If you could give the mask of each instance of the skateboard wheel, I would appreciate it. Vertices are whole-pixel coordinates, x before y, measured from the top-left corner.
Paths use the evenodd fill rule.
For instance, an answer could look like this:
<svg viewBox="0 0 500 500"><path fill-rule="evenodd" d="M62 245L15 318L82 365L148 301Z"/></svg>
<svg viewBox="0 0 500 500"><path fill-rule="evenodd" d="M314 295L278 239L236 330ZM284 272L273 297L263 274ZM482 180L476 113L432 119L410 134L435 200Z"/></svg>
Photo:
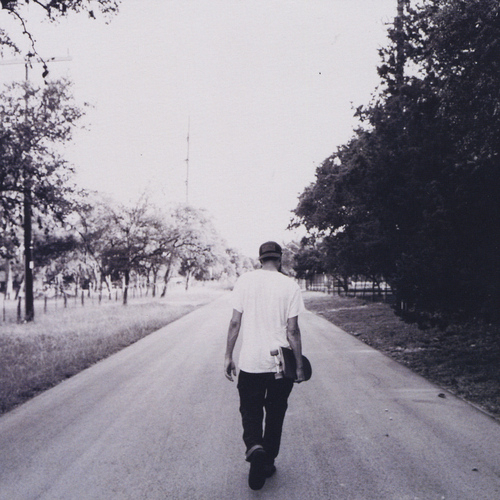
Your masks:
<svg viewBox="0 0 500 500"><path fill-rule="evenodd" d="M271 356L277 356L279 354L279 350L271 350L270 352Z"/></svg>

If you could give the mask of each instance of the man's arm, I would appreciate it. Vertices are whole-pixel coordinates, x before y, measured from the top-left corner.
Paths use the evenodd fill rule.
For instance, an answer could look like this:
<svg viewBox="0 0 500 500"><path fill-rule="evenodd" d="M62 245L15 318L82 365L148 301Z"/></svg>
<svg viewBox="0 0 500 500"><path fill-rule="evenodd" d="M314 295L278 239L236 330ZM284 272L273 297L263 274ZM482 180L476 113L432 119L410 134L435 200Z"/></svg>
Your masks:
<svg viewBox="0 0 500 500"><path fill-rule="evenodd" d="M225 375L228 380L233 381L233 375L236 375L236 369L235 364L233 360L233 351L240 331L241 323L242 313L233 308L233 314L229 324L227 341L227 345L225 359Z"/></svg>
<svg viewBox="0 0 500 500"><path fill-rule="evenodd" d="M298 323L298 316L294 316L296 317L289 318L287 322L287 339L290 345L295 356L296 361L297 377L296 381L299 383L305 380L303 368L302 354L301 335L300 329Z"/></svg>

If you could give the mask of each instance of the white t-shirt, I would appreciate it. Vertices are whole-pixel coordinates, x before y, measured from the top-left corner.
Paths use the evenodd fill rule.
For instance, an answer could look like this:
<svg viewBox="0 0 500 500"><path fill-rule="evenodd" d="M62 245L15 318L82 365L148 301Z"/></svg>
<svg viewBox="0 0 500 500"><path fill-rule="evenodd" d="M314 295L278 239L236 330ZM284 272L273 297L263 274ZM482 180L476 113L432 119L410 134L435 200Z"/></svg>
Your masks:
<svg viewBox="0 0 500 500"><path fill-rule="evenodd" d="M281 273L260 269L242 275L237 281L232 294L232 304L234 309L242 313L242 320L240 330L242 342L238 365L241 370L251 373L262 373L274 371L275 361L270 352L279 347L289 347L286 332L287 320L300 314L305 309L300 289L297 282Z"/></svg>

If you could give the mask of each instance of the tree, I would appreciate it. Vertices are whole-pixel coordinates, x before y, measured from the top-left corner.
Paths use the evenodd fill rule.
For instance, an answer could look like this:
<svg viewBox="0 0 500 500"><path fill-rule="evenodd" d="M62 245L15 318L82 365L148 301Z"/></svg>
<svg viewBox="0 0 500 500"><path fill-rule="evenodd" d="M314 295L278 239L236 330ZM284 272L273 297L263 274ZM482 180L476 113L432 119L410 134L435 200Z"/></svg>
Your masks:
<svg viewBox="0 0 500 500"><path fill-rule="evenodd" d="M182 221L180 226L183 237L183 244L179 251L179 263L180 261L179 273L186 278L186 290L188 289L191 276L199 280L207 280L213 278L213 271L215 266L221 259L225 258L225 247L206 211L187 206L183 208Z"/></svg>
<svg viewBox="0 0 500 500"><path fill-rule="evenodd" d="M227 271L227 275L230 277L238 277L247 272L254 269L255 265L251 258L243 255L237 249L233 248L226 249L226 253L229 259L229 265Z"/></svg>
<svg viewBox="0 0 500 500"><path fill-rule="evenodd" d="M63 283L72 282L79 285L82 279L89 279L89 267L86 265L84 255L81 251L81 245L75 235L61 230L57 231L35 231L34 243L35 268L41 276L45 284L61 289Z"/></svg>
<svg viewBox="0 0 500 500"><path fill-rule="evenodd" d="M83 191L79 191L72 201L71 212L65 219L67 230L78 237L79 246L88 266L92 269L93 278L101 295L104 283L106 285L109 295L111 295L111 285L110 278L112 271L107 265L107 261L104 257L107 247L106 233L110 224L109 217L111 210L116 209L115 204L109 199L102 196L95 192Z"/></svg>
<svg viewBox="0 0 500 500"><path fill-rule="evenodd" d="M490 320L498 320L500 257L500 203L497 194L500 188L500 112L500 73L497 66L500 54L500 6L493 0L428 0L417 8L408 10L400 27L390 30L392 44L381 51L382 63L379 69L383 90L369 106L357 109L362 125L350 142L342 147L318 168L316 182L304 191L295 212L299 222L305 224L311 234L322 237L335 261L349 273L380 275L390 282L397 295L397 303L404 303L415 319L425 322L444 322L454 319L480 317ZM401 61L412 71L402 75Z"/></svg>
<svg viewBox="0 0 500 500"><path fill-rule="evenodd" d="M291 226L305 225L310 237L304 239L296 261L296 270L310 278L312 274L327 272L347 286L349 277L357 275L370 276L373 280L385 270L386 250L391 247L382 237L379 230L379 222L373 211L369 209L363 193L373 190L369 176L364 172L371 161L367 158L369 134L358 129L357 136L324 161L316 173L316 181L305 189L294 212L296 216Z"/></svg>
<svg viewBox="0 0 500 500"><path fill-rule="evenodd" d="M22 267L22 260L20 257L20 250L22 238L21 230L18 226L10 224L0 211L0 221L2 222L0 226L0 258L3 264L0 268L3 268L5 275L5 298L8 299L12 298L16 283L20 283L21 279L24 279Z"/></svg>
<svg viewBox="0 0 500 500"><path fill-rule="evenodd" d="M0 162L0 178L1 206L4 217L12 222L18 218L27 184L30 191L32 200L40 210L54 209L62 213L68 207L64 196L70 192L67 181L74 170L60 154L57 145L69 142L72 138L72 133L83 113L82 109L75 104L71 92L71 83L67 80L59 80L47 83L44 87L36 87L27 82L9 84L0 95L0 135L1 139Z"/></svg>
<svg viewBox="0 0 500 500"><path fill-rule="evenodd" d="M393 281L401 296L417 313L433 318L469 318L479 316L489 320L498 319L500 229L498 191L500 184L500 119L498 112L500 75L498 71L500 27L500 5L492 0L475 0L468 2L457 0L431 0L421 7L410 11L406 25L406 56L418 74L406 78L401 88L389 87L382 107L369 111L370 123L393 158L393 167L379 165L373 173L380 178L382 170L390 172L396 186L388 191L406 217L401 224L391 226L393 235L399 231L399 238L394 238L400 249L396 257ZM384 222L389 220L388 207L380 203ZM386 67L390 65L391 48L385 52Z"/></svg>
<svg viewBox="0 0 500 500"><path fill-rule="evenodd" d="M147 260L163 251L154 236L158 232L159 222L152 212L151 208L146 199L141 199L135 206L129 207L124 206L110 207L103 219L105 230L101 236L104 243L101 256L103 269L107 269L109 273L113 272L118 273L122 276L124 284L123 305L127 304L131 273L140 271Z"/></svg>
<svg viewBox="0 0 500 500"><path fill-rule="evenodd" d="M4 224L16 225L22 219L24 228L24 248L26 255L25 285L26 289L26 320L30 322L34 318L31 252L31 220L33 213L51 211L62 217L68 208L66 197L71 190L68 183L72 168L59 153L57 146L71 140L73 130L83 113L81 109L75 105L70 92L70 84L66 79L47 83L43 88L32 86L29 82L17 83L8 86L0 95L0 194L0 212Z"/></svg>
<svg viewBox="0 0 500 500"><path fill-rule="evenodd" d="M282 245L281 271L281 272L289 276L295 276L296 273L295 268L295 258L301 247L300 243L293 241L286 244Z"/></svg>
<svg viewBox="0 0 500 500"><path fill-rule="evenodd" d="M315 275L327 273L328 271L325 264L324 252L319 248L317 244L312 244L307 239L303 239L299 248L294 257L294 268L297 278L306 279L312 279Z"/></svg>

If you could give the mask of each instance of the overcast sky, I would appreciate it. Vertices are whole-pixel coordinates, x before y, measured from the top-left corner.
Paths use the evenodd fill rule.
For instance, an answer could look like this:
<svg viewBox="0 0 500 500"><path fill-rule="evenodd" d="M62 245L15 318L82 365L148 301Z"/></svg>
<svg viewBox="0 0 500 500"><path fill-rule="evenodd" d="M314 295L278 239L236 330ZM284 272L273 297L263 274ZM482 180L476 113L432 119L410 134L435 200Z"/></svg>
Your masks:
<svg viewBox="0 0 500 500"><path fill-rule="evenodd" d="M129 202L148 190L154 203L169 205L186 201L186 166L188 121L190 129L189 176L189 204L208 210L226 243L255 258L260 243L266 240L290 241L295 234L285 231L300 193L313 180L316 167L351 136L354 124L353 107L368 102L378 83L376 68L379 61L377 50L386 43L387 23L392 22L397 10L395 0L124 0L119 14L108 25L75 15L55 26L39 23L31 23L43 57L71 55L71 62L51 63L51 77L66 76L75 82L75 95L79 102L88 101L94 106L87 114L90 131L78 132L66 155L75 165L80 186L111 193L118 201ZM24 77L22 66L0 66L1 83ZM6 13L1 13L2 26L6 26ZM31 15L36 14L37 7L31 6Z"/></svg>

